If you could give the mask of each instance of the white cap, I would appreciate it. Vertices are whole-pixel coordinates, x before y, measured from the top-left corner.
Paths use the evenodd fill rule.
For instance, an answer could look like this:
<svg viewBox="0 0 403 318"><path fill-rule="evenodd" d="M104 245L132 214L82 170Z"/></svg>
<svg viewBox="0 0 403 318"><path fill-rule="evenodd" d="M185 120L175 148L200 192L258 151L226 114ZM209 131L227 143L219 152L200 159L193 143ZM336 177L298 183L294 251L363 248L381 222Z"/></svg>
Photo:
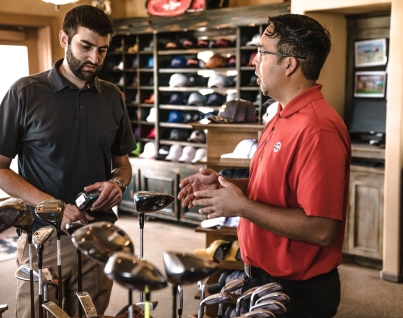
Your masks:
<svg viewBox="0 0 403 318"><path fill-rule="evenodd" d="M226 102L228 102L237 98L237 93L235 92L231 93L230 93L226 95Z"/></svg>
<svg viewBox="0 0 403 318"><path fill-rule="evenodd" d="M165 160L170 161L176 162L180 158L182 153L183 147L177 144L175 144L170 147L169 152Z"/></svg>
<svg viewBox="0 0 403 318"><path fill-rule="evenodd" d="M260 34L255 34L252 38L250 42L249 40L246 44L246 46L258 46L260 42L261 36Z"/></svg>
<svg viewBox="0 0 403 318"><path fill-rule="evenodd" d="M191 134L187 141L192 142L201 143L205 143L206 141L206 133L205 135L204 131L198 130L194 130Z"/></svg>
<svg viewBox="0 0 403 318"><path fill-rule="evenodd" d="M113 67L113 70L123 70L124 68L124 63L122 60L119 64Z"/></svg>
<svg viewBox="0 0 403 318"><path fill-rule="evenodd" d="M210 77L208 81L208 87L210 88L214 87L214 86L219 88L223 88L225 85L226 80L224 75L219 74L215 74L211 76Z"/></svg>
<svg viewBox="0 0 403 318"><path fill-rule="evenodd" d="M278 110L279 102L276 101L267 107L266 113L262 116L262 120L264 124L266 124L276 115Z"/></svg>
<svg viewBox="0 0 403 318"><path fill-rule="evenodd" d="M155 144L154 142L147 142L144 147L144 151L139 156L140 158L149 159L154 158L156 155L157 154Z"/></svg>
<svg viewBox="0 0 403 318"><path fill-rule="evenodd" d="M236 147L233 153L222 154L220 158L232 158L247 159L251 159L256 151L257 149L257 141L254 139L245 139L240 142Z"/></svg>
<svg viewBox="0 0 403 318"><path fill-rule="evenodd" d="M201 148L197 149L193 159L192 159L191 163L195 163L200 160L206 156L206 149L204 148Z"/></svg>
<svg viewBox="0 0 403 318"><path fill-rule="evenodd" d="M183 149L181 157L178 160L179 162L183 162L190 163L194 157L196 152L196 150L194 147L190 146L185 146Z"/></svg>
<svg viewBox="0 0 403 318"><path fill-rule="evenodd" d="M183 87L187 85L188 79L184 74L178 73L174 73L176 74L171 75L169 82L169 87Z"/></svg>
<svg viewBox="0 0 403 318"><path fill-rule="evenodd" d="M147 118L146 119L147 122L155 122L156 120L156 109L155 107L151 107L150 110L150 112Z"/></svg>

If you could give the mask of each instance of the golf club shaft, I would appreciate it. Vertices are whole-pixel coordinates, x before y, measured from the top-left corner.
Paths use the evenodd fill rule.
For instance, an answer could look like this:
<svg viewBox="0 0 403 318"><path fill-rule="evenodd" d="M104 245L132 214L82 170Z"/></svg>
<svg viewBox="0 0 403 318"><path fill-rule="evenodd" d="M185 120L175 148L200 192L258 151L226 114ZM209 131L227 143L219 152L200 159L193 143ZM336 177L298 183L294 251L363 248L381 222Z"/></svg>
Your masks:
<svg viewBox="0 0 403 318"><path fill-rule="evenodd" d="M78 292L82 292L82 268L81 253L79 249L77 249L77 256L78 274ZM81 318L83 315L83 310L79 298L78 301L78 310L79 318Z"/></svg>
<svg viewBox="0 0 403 318"><path fill-rule="evenodd" d="M39 308L39 318L43 318L43 311L42 307L43 301L43 295L42 290L43 292L42 272L42 261L40 261L40 266L38 261L38 290ZM42 254L41 257L39 258L42 258Z"/></svg>
<svg viewBox="0 0 403 318"><path fill-rule="evenodd" d="M150 304L151 294L148 285L146 285L145 288L145 296L144 313L144 318L149 318L151 317L150 310L151 312Z"/></svg>
<svg viewBox="0 0 403 318"><path fill-rule="evenodd" d="M138 216L139 220L140 234L140 259L142 260L144 259L144 255L143 248L144 247L143 238L144 232L143 234L144 224L144 213L139 213ZM143 302L144 300L144 295L143 291L140 291L140 302Z"/></svg>
<svg viewBox="0 0 403 318"><path fill-rule="evenodd" d="M30 277L30 288L31 314L31 318L35 318L35 313L34 294L33 274L32 249L32 234L30 240L28 237L29 245L28 243L29 261L29 267L30 273L29 271Z"/></svg>
<svg viewBox="0 0 403 318"><path fill-rule="evenodd" d="M172 318L174 318L176 317L177 305L177 285L173 285L172 288Z"/></svg>
<svg viewBox="0 0 403 318"><path fill-rule="evenodd" d="M58 297L59 307L62 308L63 297L62 288L63 285L62 280L61 258L60 236L60 229L58 229L57 232L57 254L58 274L59 279L58 284Z"/></svg>

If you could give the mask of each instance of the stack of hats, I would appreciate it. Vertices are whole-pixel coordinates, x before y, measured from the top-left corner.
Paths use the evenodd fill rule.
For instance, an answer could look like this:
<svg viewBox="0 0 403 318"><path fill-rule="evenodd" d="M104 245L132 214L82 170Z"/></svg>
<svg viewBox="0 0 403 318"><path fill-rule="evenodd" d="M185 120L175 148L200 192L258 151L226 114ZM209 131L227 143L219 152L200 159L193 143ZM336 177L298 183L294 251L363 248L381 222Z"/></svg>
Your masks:
<svg viewBox="0 0 403 318"><path fill-rule="evenodd" d="M252 102L237 98L237 99L229 101L221 107L217 116L209 116L208 119L214 122L223 123L257 122L256 109Z"/></svg>

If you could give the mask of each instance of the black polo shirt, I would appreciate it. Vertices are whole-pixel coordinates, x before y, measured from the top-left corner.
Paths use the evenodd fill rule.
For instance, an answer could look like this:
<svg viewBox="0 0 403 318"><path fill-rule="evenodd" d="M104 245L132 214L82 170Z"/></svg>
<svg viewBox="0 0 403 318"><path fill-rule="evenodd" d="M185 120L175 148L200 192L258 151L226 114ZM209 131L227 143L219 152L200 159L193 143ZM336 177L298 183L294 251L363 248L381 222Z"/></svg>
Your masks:
<svg viewBox="0 0 403 318"><path fill-rule="evenodd" d="M18 155L19 174L30 183L41 190L64 202L74 204L77 195L86 185L111 179L111 155L123 156L137 148L127 111L120 91L115 85L97 78L82 89L78 89L57 71L64 59L60 59L49 71L22 78L11 86L0 105L1 126L0 131L0 154L11 159ZM112 221L116 220L115 214L111 211L91 213L97 221L102 220ZM36 218L35 230L46 224Z"/></svg>

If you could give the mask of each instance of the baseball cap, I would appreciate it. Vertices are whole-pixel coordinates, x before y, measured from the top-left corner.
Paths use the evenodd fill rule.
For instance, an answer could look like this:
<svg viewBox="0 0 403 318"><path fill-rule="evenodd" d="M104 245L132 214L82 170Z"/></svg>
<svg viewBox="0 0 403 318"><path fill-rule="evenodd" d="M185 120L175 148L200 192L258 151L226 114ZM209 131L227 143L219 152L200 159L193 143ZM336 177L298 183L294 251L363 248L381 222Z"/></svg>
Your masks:
<svg viewBox="0 0 403 318"><path fill-rule="evenodd" d="M207 48L209 46L209 42L208 40L200 39L197 42L197 47L202 48Z"/></svg>
<svg viewBox="0 0 403 318"><path fill-rule="evenodd" d="M132 66L130 67L134 68L137 68L138 66L138 62L137 57L134 57L132 60Z"/></svg>
<svg viewBox="0 0 403 318"><path fill-rule="evenodd" d="M192 92L189 96L188 98L187 105L198 106L202 106L206 104L206 97L200 93L198 92Z"/></svg>
<svg viewBox="0 0 403 318"><path fill-rule="evenodd" d="M171 62L170 67L175 68L183 68L187 66L187 59L185 57L181 56L177 56L173 58L172 58Z"/></svg>
<svg viewBox="0 0 403 318"><path fill-rule="evenodd" d="M265 125L266 124L277 114L279 105L279 102L276 101L272 103L267 107L265 114L262 117L262 121Z"/></svg>
<svg viewBox="0 0 403 318"><path fill-rule="evenodd" d="M231 42L229 40L225 39L217 39L219 40L213 41L213 42L211 46L211 47L216 48L221 48L230 46Z"/></svg>
<svg viewBox="0 0 403 318"><path fill-rule="evenodd" d="M189 135L188 134L186 130L180 129L176 129L176 128L171 130L169 140L186 141Z"/></svg>
<svg viewBox="0 0 403 318"><path fill-rule="evenodd" d="M177 49L182 48L182 46L180 42L175 40L170 40L172 41L168 41L165 46L166 49Z"/></svg>
<svg viewBox="0 0 403 318"><path fill-rule="evenodd" d="M154 41L152 40L148 43L150 44L146 47L144 47L144 51L152 51L154 47Z"/></svg>
<svg viewBox="0 0 403 318"><path fill-rule="evenodd" d="M145 68L153 68L154 66L154 59L153 57L149 57L147 61L147 66L146 64Z"/></svg>
<svg viewBox="0 0 403 318"><path fill-rule="evenodd" d="M165 159L167 161L171 161L176 162L181 157L182 153L183 147L177 144L175 144L170 147L169 152Z"/></svg>
<svg viewBox="0 0 403 318"><path fill-rule="evenodd" d="M183 116L184 118L183 122L185 123L196 122L202 119L199 113L189 112L185 112Z"/></svg>
<svg viewBox="0 0 403 318"><path fill-rule="evenodd" d="M226 102L228 102L228 101L236 99L237 93L235 92L231 93L227 93L226 98Z"/></svg>
<svg viewBox="0 0 403 318"><path fill-rule="evenodd" d="M217 93L212 93L214 94L210 94L207 101L207 105L210 106L220 106L226 102L226 98L224 95Z"/></svg>
<svg viewBox="0 0 403 318"><path fill-rule="evenodd" d="M237 98L237 99L230 101L223 105L221 107L217 116L209 116L208 119L214 122L224 122L228 123L235 122L256 122L257 120L256 113L256 109L252 102L242 99Z"/></svg>
<svg viewBox="0 0 403 318"><path fill-rule="evenodd" d="M168 103L168 104L179 105L186 105L187 101L185 95L181 93L175 93L171 95L169 100Z"/></svg>
<svg viewBox="0 0 403 318"><path fill-rule="evenodd" d="M179 123L183 122L183 116L182 112L175 110L174 111L170 111L169 113L167 122L175 123Z"/></svg>
<svg viewBox="0 0 403 318"><path fill-rule="evenodd" d="M147 142L144 147L144 149L143 153L141 153L139 157L142 158L146 159L150 159L155 157L156 153L155 143L153 142Z"/></svg>
<svg viewBox="0 0 403 318"><path fill-rule="evenodd" d="M247 159L251 159L256 151L258 143L255 139L245 139L238 143L238 144L232 153L223 154L222 153L221 158L230 158Z"/></svg>
<svg viewBox="0 0 403 318"><path fill-rule="evenodd" d="M169 153L169 149L170 147L166 145L159 147L158 153L155 158L157 160L165 160L165 159Z"/></svg>
<svg viewBox="0 0 403 318"><path fill-rule="evenodd" d="M193 158L194 158L196 151L196 150L194 147L190 146L185 146L182 151L182 153L179 159L178 160L179 162L183 162L190 163Z"/></svg>
<svg viewBox="0 0 403 318"><path fill-rule="evenodd" d="M132 155L139 156L140 154L141 143L138 141L136 143L136 149L131 152Z"/></svg>
<svg viewBox="0 0 403 318"><path fill-rule="evenodd" d="M250 56L249 59L249 63L248 61L247 66L253 66L253 60L257 54L257 52L253 52Z"/></svg>
<svg viewBox="0 0 403 318"><path fill-rule="evenodd" d="M210 246L205 249L195 249L194 254L198 256L203 257L209 260L213 260L217 262L219 262L223 260L225 256L228 252L230 248L232 243L228 241L222 240L214 240L210 245Z"/></svg>
<svg viewBox="0 0 403 318"><path fill-rule="evenodd" d="M178 73L174 73L176 74L171 75L169 82L169 87L183 87L187 85L188 79L184 74Z"/></svg>
<svg viewBox="0 0 403 318"><path fill-rule="evenodd" d="M261 35L259 34L255 34L252 38L250 42L249 40L246 44L246 46L258 46L260 42Z"/></svg>
<svg viewBox="0 0 403 318"><path fill-rule="evenodd" d="M200 148L198 149L197 149L194 157L191 162L191 163L195 163L205 157L207 153L206 154L206 149L204 148Z"/></svg>
<svg viewBox="0 0 403 318"><path fill-rule="evenodd" d="M197 68L201 67L200 64L200 60L196 57L191 57L193 58L188 58L187 61L186 66L190 68Z"/></svg>
<svg viewBox="0 0 403 318"><path fill-rule="evenodd" d="M204 77L199 75L191 75L188 77L188 81L186 86L193 87L203 87L206 85L206 81Z"/></svg>
<svg viewBox="0 0 403 318"><path fill-rule="evenodd" d="M242 261L241 255L240 248L238 240L234 240L232 244L229 251L228 252L224 258L224 260L231 261Z"/></svg>
<svg viewBox="0 0 403 318"><path fill-rule="evenodd" d="M151 107L150 110L150 112L146 119L147 122L155 122L156 120L156 109L155 107Z"/></svg>
<svg viewBox="0 0 403 318"><path fill-rule="evenodd" d="M155 101L155 97L154 93L152 93L149 98L144 100L144 103L153 104Z"/></svg>
<svg viewBox="0 0 403 318"><path fill-rule="evenodd" d="M182 41L182 46L185 48L192 48L196 47L197 42L196 41L194 38L187 38Z"/></svg>
<svg viewBox="0 0 403 318"><path fill-rule="evenodd" d="M221 67L225 66L227 62L227 58L224 57L219 54L215 54L209 58L205 65L205 68L214 68Z"/></svg>
<svg viewBox="0 0 403 318"><path fill-rule="evenodd" d="M123 70L124 68L124 62L122 61L121 60L119 64L114 66L113 69L114 70Z"/></svg>
<svg viewBox="0 0 403 318"><path fill-rule="evenodd" d="M155 137L155 128L152 128L149 133L148 133L146 137L152 139L156 138Z"/></svg>
<svg viewBox="0 0 403 318"><path fill-rule="evenodd" d="M137 53L138 51L138 45L136 42L133 46L128 48L128 53Z"/></svg>
<svg viewBox="0 0 403 318"><path fill-rule="evenodd" d="M259 85L257 83L257 75L253 74L250 79L249 84L248 82L247 86L255 86Z"/></svg>
<svg viewBox="0 0 403 318"><path fill-rule="evenodd" d="M236 65L236 58L235 56L231 56L226 65L228 67L235 67Z"/></svg>
<svg viewBox="0 0 403 318"><path fill-rule="evenodd" d="M204 131L198 130L194 130L191 134L187 141L192 142L201 143L205 143L206 141L206 133L205 135Z"/></svg>
<svg viewBox="0 0 403 318"><path fill-rule="evenodd" d="M219 88L223 88L225 86L226 82L226 77L223 75L216 73L209 77L208 84L207 86L210 88L215 87Z"/></svg>

